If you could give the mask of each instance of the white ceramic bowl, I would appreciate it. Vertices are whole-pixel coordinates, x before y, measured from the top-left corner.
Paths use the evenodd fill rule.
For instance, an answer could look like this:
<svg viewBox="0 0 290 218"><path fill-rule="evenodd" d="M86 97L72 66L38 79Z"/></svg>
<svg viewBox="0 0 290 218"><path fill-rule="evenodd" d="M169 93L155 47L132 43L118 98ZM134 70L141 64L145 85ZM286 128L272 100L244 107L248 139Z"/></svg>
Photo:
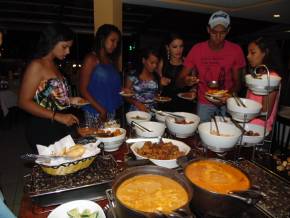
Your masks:
<svg viewBox="0 0 290 218"><path fill-rule="evenodd" d="M219 136L215 134L211 134L211 126L213 131L217 131L214 123L208 122L203 122L205 123L201 123L198 127L198 130L201 140L205 145L207 148L215 152L223 152L231 149L235 146L238 141L238 140L242 133L241 130L232 124L227 123L223 122L217 122L219 129L221 135Z"/></svg>
<svg viewBox="0 0 290 218"><path fill-rule="evenodd" d="M258 95L267 95L268 91L272 91L279 86L281 79L282 78L276 75L270 75L270 85L269 89L267 89L268 85L268 82L267 75L265 74L261 76L261 79L258 79L253 77L249 74L248 74L245 76L245 80L247 85L252 92Z"/></svg>
<svg viewBox="0 0 290 218"><path fill-rule="evenodd" d="M243 135L242 138L241 144L245 147L253 146L254 145L258 143L262 142L262 141L264 137L264 126L248 123L244 127L246 131L250 131L250 130L254 132L259 133L259 136L251 136ZM265 135L266 137L269 133L267 130ZM243 126L242 123L241 126Z"/></svg>
<svg viewBox="0 0 290 218"><path fill-rule="evenodd" d="M164 134L166 126L162 123L150 121L146 121L138 123L153 132L143 131L139 128L135 126L134 128L138 136L143 137L149 138L161 136Z"/></svg>
<svg viewBox="0 0 290 218"><path fill-rule="evenodd" d="M115 131L118 129L120 129L122 133L122 134L117 136L111 137L100 137L96 136L96 138L100 140L100 141L104 143L104 150L108 152L110 152L118 150L120 146L121 146L125 139L126 135L126 130L122 128L106 128L102 130L114 132Z"/></svg>
<svg viewBox="0 0 290 218"><path fill-rule="evenodd" d="M48 218L69 218L69 214L68 216L67 212L75 208L77 208L81 214L85 209L89 209L92 212L98 211L98 218L106 218L106 217L102 208L96 203L92 201L86 200L76 200L74 201L73 201L62 204L54 209L48 216Z"/></svg>
<svg viewBox="0 0 290 218"><path fill-rule="evenodd" d="M198 125L200 121L200 118L196 115L191 113L183 112L174 112L173 114L184 116L186 121L189 122L189 121L193 121L193 123L185 124L180 124L176 123L174 118L170 116L167 116L166 119L166 125L171 134L172 134L179 138L186 138L192 136L196 130Z"/></svg>
<svg viewBox="0 0 290 218"><path fill-rule="evenodd" d="M167 115L164 115L160 113L155 113L155 119L159 122L165 123L165 122Z"/></svg>
<svg viewBox="0 0 290 218"><path fill-rule="evenodd" d="M234 120L241 122L247 122L259 115L260 112L262 108L262 105L259 103L253 100L244 98L240 98L242 102L246 105L246 107L240 106L238 106L233 97L227 99L227 109L228 111L231 115Z"/></svg>
<svg viewBox="0 0 290 218"><path fill-rule="evenodd" d="M152 162L156 165L167 168L174 168L178 167L178 165L176 159L166 160L150 159L148 159ZM176 140L164 138L162 138L163 142L167 143L168 142L172 142L172 144L177 146L179 149L179 151L183 151L185 154L186 155L190 152L191 148L186 144L183 142ZM132 144L130 148L138 160L139 159L147 159L149 158L140 155L137 153L137 149L140 148L142 148L145 142L137 142L133 144ZM151 141L152 143L156 143L158 139L152 139Z"/></svg>
<svg viewBox="0 0 290 218"><path fill-rule="evenodd" d="M149 121L151 118L151 114L146 112L140 111L131 111L126 113L126 119L128 124L130 125L132 121L138 122Z"/></svg>

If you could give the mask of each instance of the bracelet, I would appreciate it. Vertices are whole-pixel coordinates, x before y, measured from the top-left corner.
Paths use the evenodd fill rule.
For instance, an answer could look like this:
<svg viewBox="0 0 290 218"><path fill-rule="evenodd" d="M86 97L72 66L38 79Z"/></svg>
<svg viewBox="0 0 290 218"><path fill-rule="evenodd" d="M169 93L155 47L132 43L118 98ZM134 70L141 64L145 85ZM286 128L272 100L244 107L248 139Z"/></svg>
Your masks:
<svg viewBox="0 0 290 218"><path fill-rule="evenodd" d="M51 118L51 122L54 122L55 114L56 116L56 111L53 111L52 117Z"/></svg>

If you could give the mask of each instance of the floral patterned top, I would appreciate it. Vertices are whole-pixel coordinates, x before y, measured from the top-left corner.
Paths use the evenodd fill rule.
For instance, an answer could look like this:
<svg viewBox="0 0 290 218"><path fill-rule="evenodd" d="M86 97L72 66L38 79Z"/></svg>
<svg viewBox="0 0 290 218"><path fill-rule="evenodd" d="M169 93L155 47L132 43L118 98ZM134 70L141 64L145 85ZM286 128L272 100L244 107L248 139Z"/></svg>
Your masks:
<svg viewBox="0 0 290 218"><path fill-rule="evenodd" d="M67 82L65 78L63 80L58 78L52 78L50 79L41 81L37 89L34 97L34 101L41 106L48 109L53 110L62 110L70 106L69 95L69 91Z"/></svg>
<svg viewBox="0 0 290 218"><path fill-rule="evenodd" d="M154 98L158 91L158 83L156 80L152 80L144 81L146 80L141 80L135 75L131 75L130 77L129 75L129 79L132 83L132 87L134 92L135 93L134 98L139 101L146 105L148 108L152 108L156 105L154 103ZM130 111L137 110L138 110L135 106L131 105Z"/></svg>

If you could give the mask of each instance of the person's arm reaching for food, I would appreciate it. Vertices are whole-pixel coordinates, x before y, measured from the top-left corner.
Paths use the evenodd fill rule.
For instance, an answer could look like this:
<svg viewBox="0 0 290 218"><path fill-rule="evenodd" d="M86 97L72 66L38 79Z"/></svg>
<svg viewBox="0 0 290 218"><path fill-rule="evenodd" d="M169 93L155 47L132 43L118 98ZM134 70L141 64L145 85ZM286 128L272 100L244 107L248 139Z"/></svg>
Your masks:
<svg viewBox="0 0 290 218"><path fill-rule="evenodd" d="M91 106L95 108L100 115L100 117L102 121L106 121L107 117L107 110L98 102L92 97L88 90L88 87L92 72L95 67L99 62L97 58L92 54L88 54L85 59L82 67L80 70L80 92L82 96L90 102Z"/></svg>
<svg viewBox="0 0 290 218"><path fill-rule="evenodd" d="M40 82L43 78L42 77L42 72L43 68L41 64L36 61L33 61L28 67L24 75L20 90L19 100L18 105L19 103L19 107L35 116L41 117L42 118L51 119L52 121L56 121L65 125L70 126L74 124L79 122L78 118L71 114L64 114L47 109L41 106L34 102L34 96L38 86Z"/></svg>
<svg viewBox="0 0 290 218"><path fill-rule="evenodd" d="M193 69L185 66L184 66L182 70L178 76L177 79L176 83L177 87L184 88L182 87L188 86L192 86L198 83L198 80L196 76L195 75L191 75L192 70Z"/></svg>

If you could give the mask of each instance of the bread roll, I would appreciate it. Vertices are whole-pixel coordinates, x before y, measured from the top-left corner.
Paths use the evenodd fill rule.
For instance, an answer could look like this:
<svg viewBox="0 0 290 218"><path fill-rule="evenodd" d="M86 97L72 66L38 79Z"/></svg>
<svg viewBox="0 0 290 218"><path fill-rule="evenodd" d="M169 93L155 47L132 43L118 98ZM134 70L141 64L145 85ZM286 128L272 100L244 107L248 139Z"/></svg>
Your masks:
<svg viewBox="0 0 290 218"><path fill-rule="evenodd" d="M75 144L77 145L75 145L71 147L66 151L64 155L69 157L74 158L80 157L84 154L85 150L86 149L82 146L84 145Z"/></svg>

